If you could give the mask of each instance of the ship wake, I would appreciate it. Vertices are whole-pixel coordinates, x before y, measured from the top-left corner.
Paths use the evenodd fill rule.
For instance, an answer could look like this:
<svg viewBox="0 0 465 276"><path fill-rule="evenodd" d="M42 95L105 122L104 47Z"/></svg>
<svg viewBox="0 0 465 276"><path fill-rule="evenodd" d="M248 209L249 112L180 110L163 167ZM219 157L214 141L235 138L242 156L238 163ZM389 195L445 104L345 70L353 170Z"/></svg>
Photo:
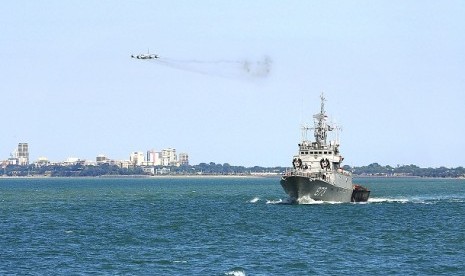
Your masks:
<svg viewBox="0 0 465 276"><path fill-rule="evenodd" d="M465 195L464 197L456 196L445 196L441 197L433 196L415 196L417 197L401 198L370 198L367 203L375 203L373 204L382 203L399 203L406 204L404 203L423 204L434 204L442 202L453 203L461 203L465 202Z"/></svg>
<svg viewBox="0 0 465 276"><path fill-rule="evenodd" d="M327 201L321 201L315 200L308 196L305 196L298 199L297 199L290 197L284 199L272 200L268 200L267 199L266 204L274 204L293 205L309 205L330 204L339 204L343 202Z"/></svg>
<svg viewBox="0 0 465 276"><path fill-rule="evenodd" d="M409 199L403 198L369 198L367 202L368 203L406 203L410 201Z"/></svg>
<svg viewBox="0 0 465 276"><path fill-rule="evenodd" d="M453 203L465 203L465 197L416 197L406 198L384 197L375 197L373 198L369 198L367 202L351 202L351 204L355 204L359 205L370 204L392 203L393 204L397 203L404 204L410 203L411 204L434 204L442 202ZM266 204L298 205L310 205L333 204L340 204L345 202L325 201L321 201L315 200L309 197L302 197L296 200L296 199L290 197L283 199L271 199L266 200ZM257 197L249 201L251 203L256 203L261 200Z"/></svg>

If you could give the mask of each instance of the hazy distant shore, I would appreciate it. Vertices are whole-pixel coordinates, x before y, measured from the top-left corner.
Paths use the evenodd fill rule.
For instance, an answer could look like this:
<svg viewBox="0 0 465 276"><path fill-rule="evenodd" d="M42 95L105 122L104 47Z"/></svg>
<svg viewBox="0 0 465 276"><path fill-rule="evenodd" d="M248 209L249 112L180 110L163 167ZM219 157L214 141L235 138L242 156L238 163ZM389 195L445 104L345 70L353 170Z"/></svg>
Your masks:
<svg viewBox="0 0 465 276"><path fill-rule="evenodd" d="M37 175L25 176L9 176L1 175L0 179L42 179L67 178L81 178L104 179L168 179L184 179L207 178L271 178L279 178L282 176L280 175L224 175L217 174L219 175L113 175L91 176L41 176ZM353 178L371 178L375 179L384 178L388 179L391 178L395 178L399 179L404 178L411 178L434 179L465 179L465 177L461 176L457 177L435 177L413 176L388 176L366 175L353 175Z"/></svg>
<svg viewBox="0 0 465 276"><path fill-rule="evenodd" d="M199 178L277 178L281 175L152 175L154 176L148 175L114 175L90 176L40 176L36 175L26 176L8 176L2 175L0 178L16 179L34 179L57 178L92 178L99 179L97 178L106 179L138 179L143 178L148 179L179 178L179 179L184 178L188 179Z"/></svg>
<svg viewBox="0 0 465 276"><path fill-rule="evenodd" d="M20 176L25 177L103 177L118 177L122 178L133 177L277 177L293 169L290 167L266 167L258 166L248 167L231 165L227 163L221 164L211 163L201 163L197 165L191 165L163 167L158 166L152 167L135 166L124 168L116 165L102 164L97 166L91 165L76 164L72 165L56 165L40 166L30 165L26 166L10 165L3 167L2 175L12 177ZM456 178L465 177L465 167L449 168L444 167L434 168L421 168L415 165L405 165L394 167L388 165L384 166L377 163L373 163L367 166L353 167L347 165L343 167L344 170L352 172L354 177L422 177L445 178Z"/></svg>

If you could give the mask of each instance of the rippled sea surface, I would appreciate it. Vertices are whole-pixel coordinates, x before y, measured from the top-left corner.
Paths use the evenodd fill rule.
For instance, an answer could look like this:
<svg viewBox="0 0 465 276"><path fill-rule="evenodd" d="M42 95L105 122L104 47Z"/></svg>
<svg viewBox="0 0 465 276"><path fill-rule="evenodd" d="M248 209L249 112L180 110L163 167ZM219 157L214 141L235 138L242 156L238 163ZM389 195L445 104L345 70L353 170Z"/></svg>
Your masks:
<svg viewBox="0 0 465 276"><path fill-rule="evenodd" d="M95 274L208 275L239 275L380 274L424 275L463 274L465 270L465 180L443 179L357 179L357 183L367 186L373 191L369 203L331 203L296 205L285 204L286 198L277 178L189 178L113 179L58 178L48 179L0 179L0 274L40 275L53 274Z"/></svg>

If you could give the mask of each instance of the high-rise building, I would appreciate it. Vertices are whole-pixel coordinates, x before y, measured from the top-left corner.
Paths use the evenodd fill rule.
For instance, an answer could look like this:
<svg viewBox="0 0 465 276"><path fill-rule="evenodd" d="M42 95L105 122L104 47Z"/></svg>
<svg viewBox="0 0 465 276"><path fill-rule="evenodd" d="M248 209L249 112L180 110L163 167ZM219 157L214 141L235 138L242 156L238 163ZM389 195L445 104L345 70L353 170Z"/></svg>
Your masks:
<svg viewBox="0 0 465 276"><path fill-rule="evenodd" d="M142 152L132 152L130 156L130 162L135 166L141 166L144 161L144 153Z"/></svg>
<svg viewBox="0 0 465 276"><path fill-rule="evenodd" d="M18 148L16 152L16 157L18 160L18 165L23 165L21 166L28 165L29 165L29 154L28 143L19 143L18 146Z"/></svg>
<svg viewBox="0 0 465 276"><path fill-rule="evenodd" d="M153 149L147 151L147 155L146 160L148 165L158 166L162 164L161 152L157 152L157 151Z"/></svg>
<svg viewBox="0 0 465 276"><path fill-rule="evenodd" d="M166 166L173 166L177 165L177 159L176 150L172 148L167 148L169 149L163 149L162 152L162 160L161 165Z"/></svg>
<svg viewBox="0 0 465 276"><path fill-rule="evenodd" d="M179 153L179 162L181 166L184 165L189 165L189 157L187 153Z"/></svg>

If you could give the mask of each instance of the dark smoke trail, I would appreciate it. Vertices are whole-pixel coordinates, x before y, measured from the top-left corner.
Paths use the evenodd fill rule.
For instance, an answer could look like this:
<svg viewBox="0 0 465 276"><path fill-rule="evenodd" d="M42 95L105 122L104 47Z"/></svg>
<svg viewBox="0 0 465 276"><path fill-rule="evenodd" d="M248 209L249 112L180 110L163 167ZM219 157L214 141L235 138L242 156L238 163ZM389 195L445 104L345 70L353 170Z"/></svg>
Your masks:
<svg viewBox="0 0 465 276"><path fill-rule="evenodd" d="M202 74L230 78L265 78L270 74L272 65L271 58L265 57L260 60L252 60L248 59L240 60L184 60L161 57L152 61L165 66L180 70Z"/></svg>

